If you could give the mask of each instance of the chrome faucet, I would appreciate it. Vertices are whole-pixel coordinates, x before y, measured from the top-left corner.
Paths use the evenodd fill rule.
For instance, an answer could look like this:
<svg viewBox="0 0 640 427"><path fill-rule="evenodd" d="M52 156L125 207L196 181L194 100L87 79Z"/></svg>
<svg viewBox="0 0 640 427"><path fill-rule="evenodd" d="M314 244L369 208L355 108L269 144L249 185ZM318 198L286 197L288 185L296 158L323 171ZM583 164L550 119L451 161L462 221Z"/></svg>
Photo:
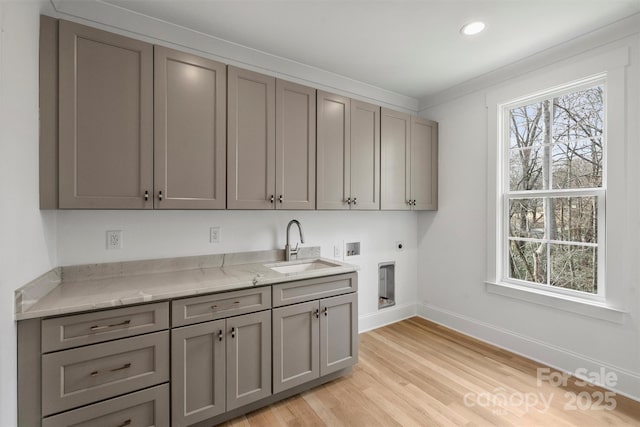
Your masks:
<svg viewBox="0 0 640 427"><path fill-rule="evenodd" d="M295 249L291 249L290 242L290 229L292 224L296 224L298 228L299 232L300 239L300 243L304 243L304 239L302 227L298 220L293 219L288 223L286 231L285 261L289 261L292 255L297 258L297 253L298 255L299 248L297 243Z"/></svg>

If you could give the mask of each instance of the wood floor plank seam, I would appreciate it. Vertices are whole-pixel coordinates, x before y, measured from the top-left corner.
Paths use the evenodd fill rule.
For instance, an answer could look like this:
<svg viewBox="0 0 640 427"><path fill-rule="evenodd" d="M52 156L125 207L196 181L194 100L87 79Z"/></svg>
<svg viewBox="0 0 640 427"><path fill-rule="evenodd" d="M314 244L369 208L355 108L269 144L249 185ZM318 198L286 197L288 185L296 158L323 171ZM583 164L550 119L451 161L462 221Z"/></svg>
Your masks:
<svg viewBox="0 0 640 427"><path fill-rule="evenodd" d="M613 410L597 409L593 406L572 409L568 404L573 396L599 396L611 392L591 384L583 385L572 376L563 387L544 382L538 384L537 369L546 368L558 372L539 363L418 317L406 319L359 335L360 359L351 374L318 387L222 424L226 427L360 427L505 426L595 427L606 426L640 426L640 403L626 397L612 394L617 407Z"/></svg>

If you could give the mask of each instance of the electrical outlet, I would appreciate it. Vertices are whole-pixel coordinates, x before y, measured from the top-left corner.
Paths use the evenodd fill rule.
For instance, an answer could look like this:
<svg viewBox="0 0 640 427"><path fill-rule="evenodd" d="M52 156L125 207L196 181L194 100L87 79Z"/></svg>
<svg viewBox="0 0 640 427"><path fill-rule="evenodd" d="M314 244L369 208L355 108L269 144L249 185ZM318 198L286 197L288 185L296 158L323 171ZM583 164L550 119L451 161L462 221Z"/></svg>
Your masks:
<svg viewBox="0 0 640 427"><path fill-rule="evenodd" d="M122 249L123 245L123 239L121 230L107 230L106 233L106 250Z"/></svg>
<svg viewBox="0 0 640 427"><path fill-rule="evenodd" d="M334 245L334 258L337 259L342 259L342 245L340 244L338 245Z"/></svg>
<svg viewBox="0 0 640 427"><path fill-rule="evenodd" d="M405 244L404 241L396 241L396 246L395 244L396 251L401 252L403 252L405 248Z"/></svg>
<svg viewBox="0 0 640 427"><path fill-rule="evenodd" d="M210 227L210 243L220 243L220 233L221 231L219 226L215 226L217 227Z"/></svg>

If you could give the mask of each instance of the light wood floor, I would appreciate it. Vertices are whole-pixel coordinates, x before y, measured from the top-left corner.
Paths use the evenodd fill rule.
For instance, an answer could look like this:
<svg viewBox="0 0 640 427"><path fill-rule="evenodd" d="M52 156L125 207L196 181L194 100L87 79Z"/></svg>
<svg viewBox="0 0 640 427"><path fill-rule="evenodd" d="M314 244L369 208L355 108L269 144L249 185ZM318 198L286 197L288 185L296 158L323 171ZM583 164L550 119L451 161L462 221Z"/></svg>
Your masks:
<svg viewBox="0 0 640 427"><path fill-rule="evenodd" d="M435 426L614 426L625 425L640 426L640 403L618 395L613 397L616 405L615 410L604 410L607 400L595 405L606 390L591 386L578 386L572 377L566 387L554 387L546 381L537 386L537 369L545 366L416 317L360 335L360 359L352 374L317 388L223 424L225 427L256 426ZM566 408L574 403L576 410ZM578 406L591 409L578 410ZM571 398L579 395L579 401ZM545 402L550 402L545 411Z"/></svg>

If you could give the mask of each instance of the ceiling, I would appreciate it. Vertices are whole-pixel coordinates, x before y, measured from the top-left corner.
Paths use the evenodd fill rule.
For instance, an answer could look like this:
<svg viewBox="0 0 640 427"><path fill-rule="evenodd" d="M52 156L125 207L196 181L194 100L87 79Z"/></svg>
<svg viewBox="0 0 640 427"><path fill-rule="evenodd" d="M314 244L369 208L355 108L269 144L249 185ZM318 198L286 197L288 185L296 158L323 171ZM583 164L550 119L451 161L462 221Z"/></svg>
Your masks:
<svg viewBox="0 0 640 427"><path fill-rule="evenodd" d="M108 3L248 47L312 66L414 98L424 98L630 15L640 12L640 0L102 0ZM464 37L458 33L462 25L473 20L483 20L488 28L478 36Z"/></svg>

